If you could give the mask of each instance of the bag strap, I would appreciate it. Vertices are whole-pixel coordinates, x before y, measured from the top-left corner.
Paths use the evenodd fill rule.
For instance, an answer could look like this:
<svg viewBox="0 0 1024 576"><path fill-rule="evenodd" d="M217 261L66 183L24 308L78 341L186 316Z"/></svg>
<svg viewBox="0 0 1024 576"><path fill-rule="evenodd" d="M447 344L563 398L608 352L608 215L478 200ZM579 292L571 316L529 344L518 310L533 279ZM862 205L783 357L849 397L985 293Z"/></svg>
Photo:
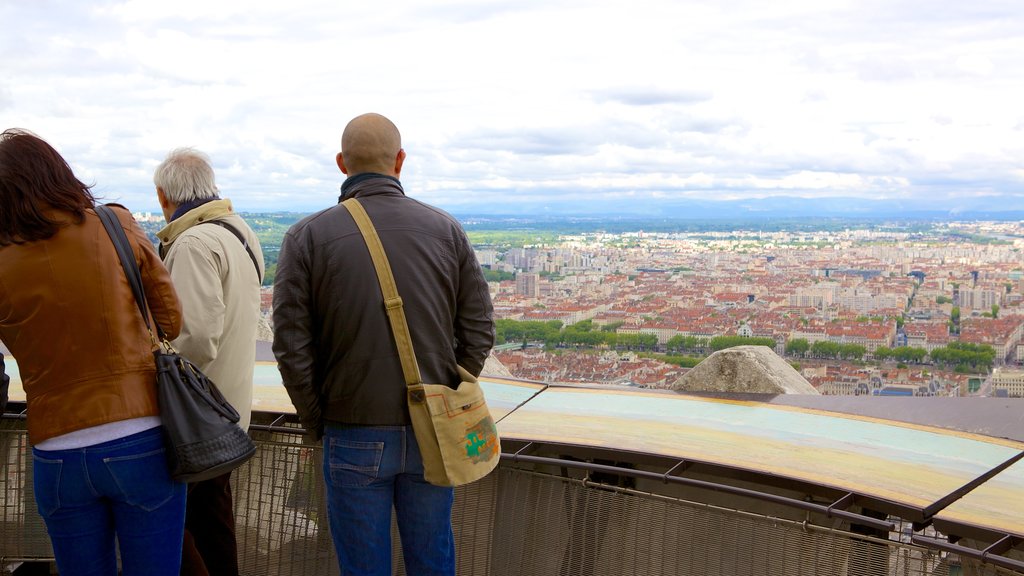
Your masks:
<svg viewBox="0 0 1024 576"><path fill-rule="evenodd" d="M96 205L95 210L112 241L121 263L139 309L151 337L153 333L149 318L148 309L142 285L141 273L135 260L130 243L117 217L111 208L105 205ZM162 340L164 336L161 328L157 325L157 330Z"/></svg>
<svg viewBox="0 0 1024 576"><path fill-rule="evenodd" d="M405 379L408 386L419 384L422 380L415 357L412 341L403 307L388 259L375 228L361 204L354 197L341 202L348 210L360 231L369 250L378 278L396 346L398 350Z"/></svg>
<svg viewBox="0 0 1024 576"><path fill-rule="evenodd" d="M238 229L231 225L221 220L207 220L199 224L214 224L223 227L232 233L242 244L253 264L255 268L260 284L262 284L263 279L257 259L250 247L249 243Z"/></svg>

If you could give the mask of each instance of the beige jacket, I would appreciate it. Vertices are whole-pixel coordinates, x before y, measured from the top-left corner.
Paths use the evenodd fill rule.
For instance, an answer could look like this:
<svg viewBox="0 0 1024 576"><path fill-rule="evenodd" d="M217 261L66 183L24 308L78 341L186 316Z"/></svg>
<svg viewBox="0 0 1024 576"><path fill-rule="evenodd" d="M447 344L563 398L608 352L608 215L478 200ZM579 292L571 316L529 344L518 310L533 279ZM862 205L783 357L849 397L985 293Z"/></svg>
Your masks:
<svg viewBox="0 0 1024 576"><path fill-rule="evenodd" d="M247 430L251 412L256 333L260 310L260 280L264 274L263 255L256 235L240 216L233 212L230 200L216 200L197 207L171 222L157 234L161 244L161 252L182 304L183 324L180 335L173 344L182 355L197 364L216 385L241 416L240 425ZM220 220L232 226L246 238L260 268L258 276L252 260L237 237L219 225L201 225L210 220Z"/></svg>

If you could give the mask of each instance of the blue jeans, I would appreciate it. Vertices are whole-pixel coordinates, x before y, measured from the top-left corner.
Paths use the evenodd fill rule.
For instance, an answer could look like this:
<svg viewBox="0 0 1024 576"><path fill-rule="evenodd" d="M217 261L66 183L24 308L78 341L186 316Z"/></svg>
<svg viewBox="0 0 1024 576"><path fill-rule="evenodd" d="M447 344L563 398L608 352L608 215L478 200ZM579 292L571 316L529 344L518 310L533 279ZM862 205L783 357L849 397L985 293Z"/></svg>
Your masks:
<svg viewBox="0 0 1024 576"><path fill-rule="evenodd" d="M424 479L420 452L411 426L335 426L327 424L324 438L324 473L327 487L329 523L342 574L349 576L391 576L391 528L392 506L396 512L406 573L419 576L451 576L455 574L455 552L451 521L454 489L430 485Z"/></svg>
<svg viewBox="0 0 1024 576"><path fill-rule="evenodd" d="M45 451L33 449L35 494L38 510L45 522L61 576L114 576L118 573L115 552L115 536L122 560L123 576L150 575L179 575L185 511L186 484L171 481L167 466L161 428L157 427L127 437L79 449Z"/></svg>

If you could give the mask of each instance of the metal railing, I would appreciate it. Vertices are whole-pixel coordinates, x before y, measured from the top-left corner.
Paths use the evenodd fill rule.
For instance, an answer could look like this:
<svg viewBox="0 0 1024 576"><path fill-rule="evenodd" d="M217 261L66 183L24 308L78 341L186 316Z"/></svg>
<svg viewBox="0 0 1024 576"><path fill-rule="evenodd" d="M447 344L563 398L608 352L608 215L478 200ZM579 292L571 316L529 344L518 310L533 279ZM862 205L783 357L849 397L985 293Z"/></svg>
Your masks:
<svg viewBox="0 0 1024 576"><path fill-rule="evenodd" d="M950 544L940 534L913 533L910 524L893 517L881 520L842 510L842 504L824 505L720 483L703 484L673 474L544 456L505 454L498 471L479 482L457 489L453 520L460 575L526 576L715 575L814 575L833 576L936 575L941 576L1022 574L1012 563L1024 559L1012 541L982 557L963 544ZM251 431L258 448L255 458L232 474L241 570L247 576L339 574L327 527L319 446L304 443L296 423L256 413ZM52 555L43 524L36 512L32 491L31 456L23 419L0 418L0 568L17 560L47 560ZM682 479L686 489L719 493L729 505L683 498L659 487L679 484ZM394 528L395 575L404 574L397 532ZM876 536L855 533L855 525L867 525ZM742 508L753 500L762 504Z"/></svg>

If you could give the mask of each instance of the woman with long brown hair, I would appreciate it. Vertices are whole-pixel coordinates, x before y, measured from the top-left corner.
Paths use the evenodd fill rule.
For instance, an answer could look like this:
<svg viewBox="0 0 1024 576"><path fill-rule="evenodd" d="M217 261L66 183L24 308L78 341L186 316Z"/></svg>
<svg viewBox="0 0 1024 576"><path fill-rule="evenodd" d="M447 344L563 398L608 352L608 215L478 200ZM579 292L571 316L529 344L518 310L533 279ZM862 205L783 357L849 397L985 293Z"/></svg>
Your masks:
<svg viewBox="0 0 1024 576"><path fill-rule="evenodd" d="M36 505L48 528L60 575L117 575L115 539L125 575L178 575L185 507L185 485L171 480L165 459L157 400L152 339L141 316L111 240L94 211L95 198L54 148L28 131L12 129L0 133L0 338L17 360L27 401L28 434L32 445ZM153 321L172 339L180 331L181 309L170 279L150 241L125 208L113 208L133 247Z"/></svg>

